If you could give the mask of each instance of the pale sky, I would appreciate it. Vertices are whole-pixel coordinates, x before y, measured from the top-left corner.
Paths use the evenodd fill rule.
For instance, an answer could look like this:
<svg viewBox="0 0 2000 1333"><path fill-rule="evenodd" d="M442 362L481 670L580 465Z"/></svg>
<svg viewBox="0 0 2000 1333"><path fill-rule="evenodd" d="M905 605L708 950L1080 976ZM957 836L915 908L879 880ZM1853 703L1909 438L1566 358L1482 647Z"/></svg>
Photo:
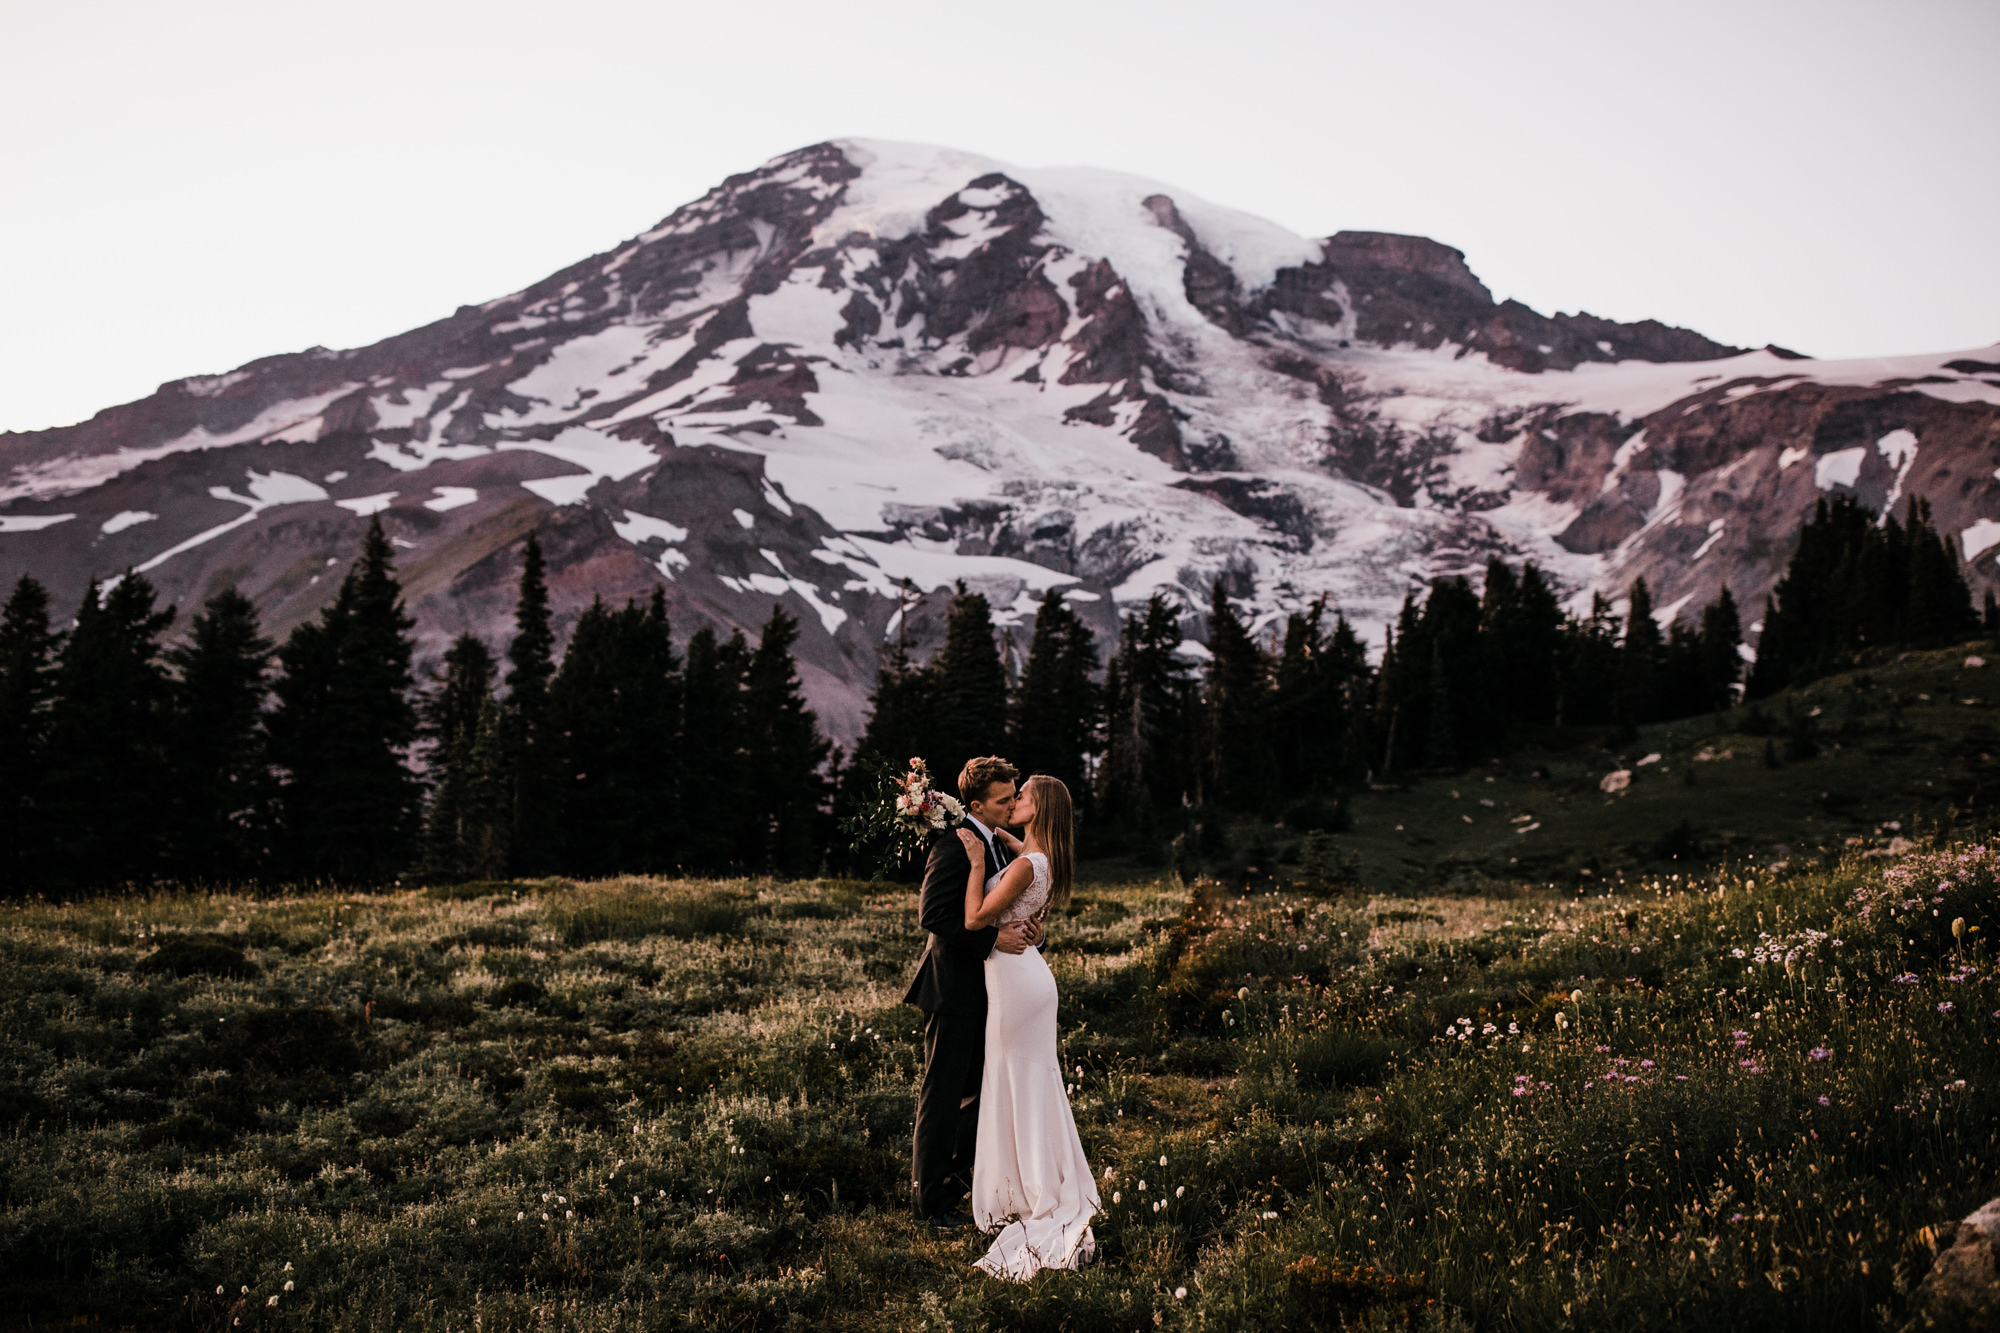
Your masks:
<svg viewBox="0 0 2000 1333"><path fill-rule="evenodd" d="M1724 341L1835 357L1970 348L2000 340L2000 4L1993 0L1658 0L1655 4L1394 0L903 2L628 3L621 0L275 3L0 0L0 268L8 300L0 328L0 431L66 424L178 378L308 346L361 346L518 288L637 233L730 174L802 145L849 135L939 143L1028 166L1087 165L1140 174L1316 237L1349 228L1423 234L1460 248L1490 289L1538 308L1682 324Z"/></svg>

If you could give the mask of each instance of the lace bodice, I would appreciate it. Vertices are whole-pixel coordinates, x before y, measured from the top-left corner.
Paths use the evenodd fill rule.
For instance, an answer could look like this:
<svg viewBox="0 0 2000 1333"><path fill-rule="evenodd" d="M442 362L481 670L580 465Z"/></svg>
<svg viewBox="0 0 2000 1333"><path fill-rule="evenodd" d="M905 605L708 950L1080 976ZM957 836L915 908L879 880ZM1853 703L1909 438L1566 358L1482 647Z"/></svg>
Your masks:
<svg viewBox="0 0 2000 1333"><path fill-rule="evenodd" d="M1032 880L997 923L1002 925L1026 921L1039 913L1047 905L1052 883L1048 860L1045 854L1038 852L1026 852L1023 857L1030 863L1033 874Z"/></svg>

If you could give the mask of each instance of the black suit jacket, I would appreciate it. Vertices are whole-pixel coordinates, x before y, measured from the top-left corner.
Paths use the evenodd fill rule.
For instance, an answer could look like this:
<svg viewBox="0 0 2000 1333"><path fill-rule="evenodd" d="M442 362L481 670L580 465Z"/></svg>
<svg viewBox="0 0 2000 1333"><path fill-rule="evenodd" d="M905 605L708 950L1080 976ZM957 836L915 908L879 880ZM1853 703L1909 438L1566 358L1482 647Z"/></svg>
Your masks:
<svg viewBox="0 0 2000 1333"><path fill-rule="evenodd" d="M946 830L932 842L927 861L920 901L920 920L930 936L905 1000L929 1014L944 1012L984 1017L987 1004L983 964L994 948L999 929L997 925L970 931L964 927L964 896L971 863L954 830ZM990 844L985 856L988 883L1000 873L1000 865ZM969 820L956 826L977 832Z"/></svg>

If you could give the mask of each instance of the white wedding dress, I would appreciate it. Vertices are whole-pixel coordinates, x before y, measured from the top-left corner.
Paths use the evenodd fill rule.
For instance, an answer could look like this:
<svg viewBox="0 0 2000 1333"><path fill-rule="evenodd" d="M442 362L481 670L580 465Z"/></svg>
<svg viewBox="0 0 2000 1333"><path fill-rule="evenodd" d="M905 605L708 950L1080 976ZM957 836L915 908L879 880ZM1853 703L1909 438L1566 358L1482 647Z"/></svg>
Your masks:
<svg viewBox="0 0 2000 1333"><path fill-rule="evenodd" d="M1102 1207L1072 1114L1057 1050L1057 988L1052 973L1036 947L1014 955L995 951L985 962L988 1009L971 1205L973 1220L982 1229L1003 1228L978 1267L997 1277L1024 1281L1043 1268L1074 1269L1095 1253L1095 1241L1089 1222ZM1001 924L1024 921L1041 911L1051 891L1047 856L1028 852L1034 879L1003 917Z"/></svg>

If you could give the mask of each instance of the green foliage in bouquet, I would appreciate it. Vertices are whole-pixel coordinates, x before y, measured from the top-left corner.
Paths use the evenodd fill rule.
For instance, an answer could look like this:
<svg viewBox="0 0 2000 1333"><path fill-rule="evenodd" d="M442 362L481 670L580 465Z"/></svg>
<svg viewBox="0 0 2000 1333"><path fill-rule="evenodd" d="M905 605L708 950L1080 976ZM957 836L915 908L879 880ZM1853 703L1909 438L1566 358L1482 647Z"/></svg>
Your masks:
<svg viewBox="0 0 2000 1333"><path fill-rule="evenodd" d="M851 838L850 848L858 855L878 858L872 878L880 879L913 863L927 852L931 835L955 824L965 813L957 798L932 789L927 766L923 758L910 758L907 771L901 771L872 755L862 759L868 776L861 789L865 794L842 825Z"/></svg>

